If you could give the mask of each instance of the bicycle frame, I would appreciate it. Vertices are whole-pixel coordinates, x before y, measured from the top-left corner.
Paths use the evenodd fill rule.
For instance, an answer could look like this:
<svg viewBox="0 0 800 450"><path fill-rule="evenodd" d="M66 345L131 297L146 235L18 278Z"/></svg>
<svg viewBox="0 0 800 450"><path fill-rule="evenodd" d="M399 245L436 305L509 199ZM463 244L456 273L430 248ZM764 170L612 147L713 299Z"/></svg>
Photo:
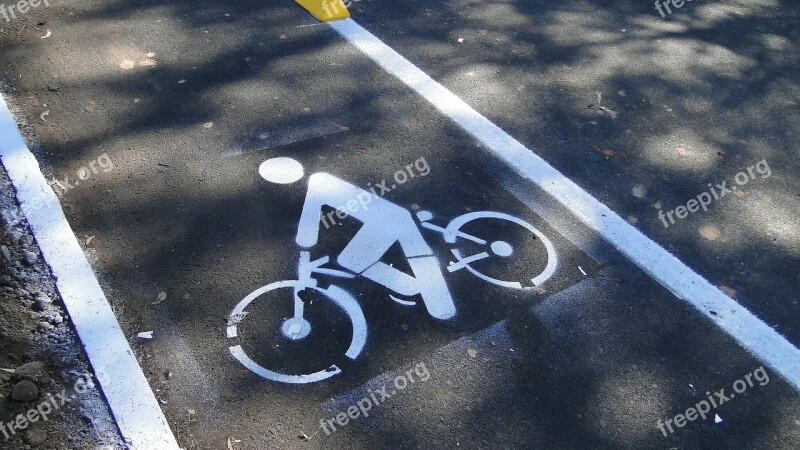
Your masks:
<svg viewBox="0 0 800 450"><path fill-rule="evenodd" d="M310 252L301 250L298 265L298 281L294 287L294 316L286 321L281 329L284 336L292 340L298 340L304 338L311 330L310 324L305 320L304 315L305 302L301 296L301 292L311 288L316 289L318 285L318 280L312 276L314 273L343 278L352 279L356 275L350 272L320 267L329 262L330 258L326 256L317 259L313 261L310 260Z"/></svg>

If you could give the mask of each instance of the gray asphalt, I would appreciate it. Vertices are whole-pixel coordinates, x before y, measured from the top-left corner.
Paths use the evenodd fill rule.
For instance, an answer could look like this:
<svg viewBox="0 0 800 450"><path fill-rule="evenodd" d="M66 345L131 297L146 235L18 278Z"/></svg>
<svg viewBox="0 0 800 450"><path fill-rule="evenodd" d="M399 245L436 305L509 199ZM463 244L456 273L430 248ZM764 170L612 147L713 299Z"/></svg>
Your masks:
<svg viewBox="0 0 800 450"><path fill-rule="evenodd" d="M2 27L0 65L10 99L25 114L27 137L46 174L61 180L105 155L114 163L67 191L60 200L80 241L94 235L86 250L182 446L192 448L260 448L800 448L800 405L797 392L767 368L757 373L770 375L700 419L666 434L657 427L717 392L756 372L763 364L571 218L554 203L491 157L453 123L292 2L65 2L32 12ZM352 6L354 19L519 140L797 344L798 214L800 207L795 152L798 144L797 7L780 3L688 4L665 21L649 6L626 2L496 3L363 1ZM342 357L352 333L339 311L319 297L307 304L310 316L324 324L305 347L287 343L277 329L292 307L289 294L259 303L241 322L238 342L260 364L287 371L322 370L335 362L344 372L323 382L298 387L261 379L229 356L225 322L234 306L253 290L276 281L296 279L299 248L295 241L307 181L281 186L263 182L256 171L263 160L292 156L310 173L326 172L364 189L423 159L427 169L383 197L409 211L429 210L439 225L473 210L511 213L540 229L556 246L560 262L554 277L536 290L517 291L488 285L463 271L444 276L458 312L454 320L434 320L422 306L404 307L390 300L386 289L366 280L322 280L355 294L368 323L368 345L354 362ZM772 173L665 229L653 204L668 211L764 159ZM523 253L514 265L485 265L483 269L516 278L544 268L543 246L529 235L511 233L509 239ZM312 257L337 254L358 230L358 223L348 218L325 232ZM346 425L319 426L385 387L396 393ZM446 243L423 231L442 267L453 258ZM383 261L408 271L397 247ZM475 234L506 233L502 228L477 227ZM416 378L403 390L394 383L399 376ZM154 340L136 340L136 333L152 330ZM153 306L160 290L167 299Z"/></svg>
<svg viewBox="0 0 800 450"><path fill-rule="evenodd" d="M771 325L797 345L800 341L798 290L800 245L800 189L797 178L800 119L800 36L797 4L789 1L767 2L752 1L688 3L663 20L650 1L527 2L411 1L380 9L366 0L352 5L354 17L372 32L623 217L627 217L643 231ZM709 191L708 183L736 186L734 176L764 159L770 169L718 202L665 228L657 211L668 212Z"/></svg>

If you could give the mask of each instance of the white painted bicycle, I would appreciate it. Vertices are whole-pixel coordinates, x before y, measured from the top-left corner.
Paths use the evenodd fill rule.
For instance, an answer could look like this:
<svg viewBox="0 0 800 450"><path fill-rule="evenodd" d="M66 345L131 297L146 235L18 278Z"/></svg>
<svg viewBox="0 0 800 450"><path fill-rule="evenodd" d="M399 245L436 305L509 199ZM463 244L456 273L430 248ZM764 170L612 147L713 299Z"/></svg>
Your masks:
<svg viewBox="0 0 800 450"><path fill-rule="evenodd" d="M415 221L410 211L329 174L315 173L309 177L308 188L295 242L306 250L317 244L320 227L320 214L324 206L343 211L342 205L356 205L351 199L358 199L357 208L348 208L347 214L362 222L361 227L335 261L342 269L329 267L330 257L326 256L312 260L310 251L301 249L297 269L298 279L274 282L255 290L238 303L229 316L226 334L231 340L240 338L239 326L245 321L258 320L249 313L260 303L274 298L274 291L285 290L288 295L278 297L292 300L293 316L281 319L275 331L285 343L301 343L315 332L322 333L328 330L315 329L307 318L306 308L313 297L326 299L334 304L347 318L352 334L344 355L351 360L358 358L366 344L368 327L361 306L347 291L334 284L322 288L318 282L319 275L346 280L361 276L380 284L406 300L390 294L389 298L400 305L416 306L417 302L407 298L421 298L429 314L436 319L447 320L457 315L455 305L445 282L439 262L421 234L421 228L440 235L447 244L457 244L451 251L454 258L446 268L451 273L464 269L487 283L513 289L532 289L548 280L555 272L557 265L556 249L543 233L526 221L507 214L489 211L472 212L456 217L444 227L433 224L434 215L426 210L417 212ZM509 258L518 250L504 240L484 239L467 230L501 228L509 226L520 229L524 234L532 235L543 247L548 259L543 269L525 282L504 280L476 268L476 263L493 258ZM289 373L284 369L271 370L254 361L239 344L229 347L232 356L257 375L276 382L299 384L318 382L339 374L342 370L335 364L309 373ZM275 158L265 161L259 168L260 175L269 182L287 184L303 178L303 168L298 162L289 158ZM379 261L394 243L399 243L413 274L409 274ZM457 246L463 241L473 248L470 255Z"/></svg>

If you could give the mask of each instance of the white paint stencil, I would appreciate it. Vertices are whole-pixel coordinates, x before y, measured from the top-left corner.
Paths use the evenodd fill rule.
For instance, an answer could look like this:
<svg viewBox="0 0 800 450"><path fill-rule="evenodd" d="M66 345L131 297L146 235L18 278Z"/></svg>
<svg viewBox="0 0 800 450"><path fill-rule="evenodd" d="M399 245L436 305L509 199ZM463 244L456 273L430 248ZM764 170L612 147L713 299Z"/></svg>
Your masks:
<svg viewBox="0 0 800 450"><path fill-rule="evenodd" d="M419 226L409 210L327 173L311 174L296 237L299 246L298 279L271 283L254 291L242 300L230 314L226 337L240 339L239 324L245 321L259 321L248 309L253 303L267 301L267 294L280 290L286 290L285 298L293 303L293 316L284 320L280 326L280 333L287 342L301 343L316 331L305 315L307 294L313 293L332 302L348 319L353 334L344 356L353 361L360 355L366 343L368 327L360 305L351 294L334 284L325 289L318 286L317 276L322 275L342 279L350 279L362 276L388 289L393 294L408 298L420 298L429 314L435 319L444 320L453 318L458 311L445 281L441 265L422 235L421 228L440 234L446 244L458 244L463 241L481 246L482 250L466 257L460 248L450 249L456 260L450 262L447 271L451 273L462 269L491 284L516 289L530 289L547 281L556 272L557 260L555 246L542 232L523 220L504 213L486 211L469 213L455 218L444 228L431 223L435 215L427 211L421 211L416 214ZM487 240L464 231L465 226L481 221L517 226L543 246L547 261L542 271L524 282L501 280L480 272L473 263L491 258L509 258L515 256L515 248L505 240ZM357 201L361 208L348 208L349 215L363 224L335 260L343 270L323 266L330 263L330 255L311 260L310 251L320 240L321 216L324 207L340 209ZM239 344L230 347L231 355L250 370L263 378L282 383L301 384L322 381L342 372L335 364L314 372L293 374L267 368L253 360ZM292 183L302 178L304 171L301 164L293 159L282 157L264 161L259 168L259 174L267 181L280 184ZM395 243L399 246L413 274L408 274L380 261ZM388 298L400 305L414 307L418 303L389 294Z"/></svg>

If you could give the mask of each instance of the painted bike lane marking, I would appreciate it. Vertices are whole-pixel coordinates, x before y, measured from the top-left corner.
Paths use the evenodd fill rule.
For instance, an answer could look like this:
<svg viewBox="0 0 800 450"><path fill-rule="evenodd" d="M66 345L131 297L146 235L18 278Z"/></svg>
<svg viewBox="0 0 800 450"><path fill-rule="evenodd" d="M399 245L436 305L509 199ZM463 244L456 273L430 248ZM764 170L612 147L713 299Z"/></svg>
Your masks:
<svg viewBox="0 0 800 450"><path fill-rule="evenodd" d="M769 326L615 213L544 160L475 110L352 19L326 22L340 35L384 69L407 85L485 146L491 154L499 158L525 179L535 184L559 202L584 224L601 235L623 254L676 296L690 304L755 356L789 381L795 389L800 390L800 350Z"/></svg>

